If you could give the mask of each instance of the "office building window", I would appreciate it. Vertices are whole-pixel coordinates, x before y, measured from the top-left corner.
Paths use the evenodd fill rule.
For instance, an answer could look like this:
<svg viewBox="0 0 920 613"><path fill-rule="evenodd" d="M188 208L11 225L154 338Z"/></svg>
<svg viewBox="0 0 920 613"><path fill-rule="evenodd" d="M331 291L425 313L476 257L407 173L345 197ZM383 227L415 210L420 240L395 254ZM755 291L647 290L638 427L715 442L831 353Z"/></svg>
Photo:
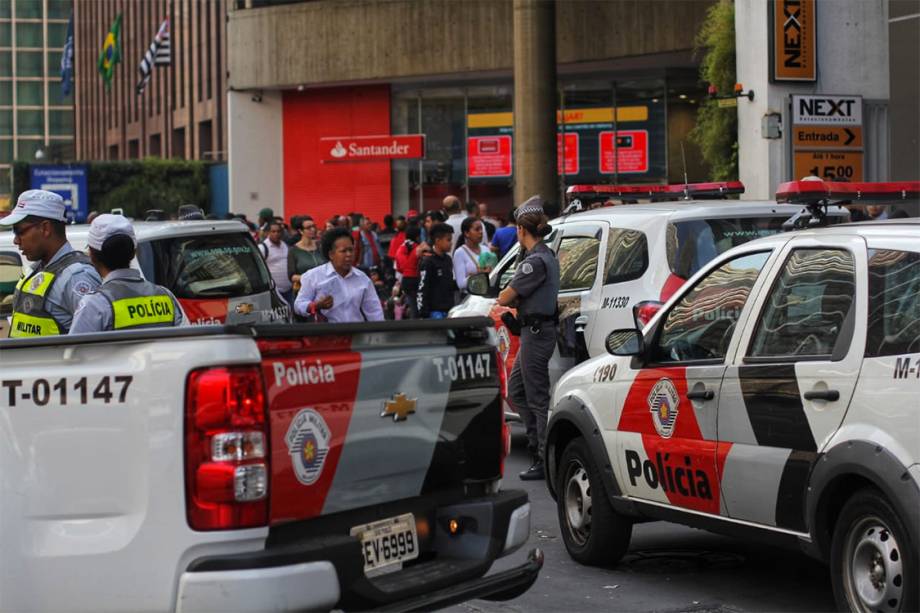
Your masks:
<svg viewBox="0 0 920 613"><path fill-rule="evenodd" d="M16 17L20 19L31 18L42 18L42 2L39 0L14 0L15 6Z"/></svg>
<svg viewBox="0 0 920 613"><path fill-rule="evenodd" d="M43 103L43 83L36 81L17 81L16 95L17 105L22 106L41 106Z"/></svg>
<svg viewBox="0 0 920 613"><path fill-rule="evenodd" d="M28 47L39 48L43 46L42 23L30 23L18 22L16 28L16 45L20 47ZM35 2L36 6L41 4Z"/></svg>
<svg viewBox="0 0 920 613"><path fill-rule="evenodd" d="M16 77L41 77L43 74L43 68L42 53L39 51L20 51L16 53Z"/></svg>
<svg viewBox="0 0 920 613"><path fill-rule="evenodd" d="M74 130L74 112L71 110L49 110L49 134L56 136L68 136L73 134Z"/></svg>
<svg viewBox="0 0 920 613"><path fill-rule="evenodd" d="M17 110L16 123L19 135L44 135L44 115L43 111L37 110Z"/></svg>

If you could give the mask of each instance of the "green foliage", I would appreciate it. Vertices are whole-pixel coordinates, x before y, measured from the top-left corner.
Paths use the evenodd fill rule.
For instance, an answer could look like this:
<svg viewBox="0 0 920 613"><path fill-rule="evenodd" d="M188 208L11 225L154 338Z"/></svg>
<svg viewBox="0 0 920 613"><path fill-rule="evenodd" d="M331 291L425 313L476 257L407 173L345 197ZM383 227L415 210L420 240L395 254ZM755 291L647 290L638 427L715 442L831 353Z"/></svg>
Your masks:
<svg viewBox="0 0 920 613"><path fill-rule="evenodd" d="M100 212L107 212L115 208L122 208L127 216L141 218L147 209L160 209L168 213L174 213L182 204L195 204L207 212L210 208L209 163L174 159L149 158L145 160L88 162L88 186L90 209ZM29 188L29 162L16 162L13 166L13 198Z"/></svg>
<svg viewBox="0 0 920 613"><path fill-rule="evenodd" d="M704 83L716 85L719 95L732 93L736 80L735 55L734 5L732 0L719 0L709 10L696 40L697 50L703 52L699 76ZM725 108L719 107L716 100L706 100L698 110L696 127L691 131L689 137L700 149L704 159L710 167L713 180L730 180L738 178L737 108L733 107Z"/></svg>

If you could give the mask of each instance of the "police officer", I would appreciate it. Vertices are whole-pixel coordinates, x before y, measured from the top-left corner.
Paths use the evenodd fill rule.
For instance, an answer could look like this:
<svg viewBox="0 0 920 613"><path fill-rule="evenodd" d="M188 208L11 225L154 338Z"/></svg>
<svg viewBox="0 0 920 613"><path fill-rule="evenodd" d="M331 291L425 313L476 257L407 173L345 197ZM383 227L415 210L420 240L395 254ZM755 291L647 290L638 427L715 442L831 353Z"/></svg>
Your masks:
<svg viewBox="0 0 920 613"><path fill-rule="evenodd" d="M559 266L555 255L542 239L553 231L544 212L542 199L535 195L523 203L515 212L517 238L525 252L510 283L499 295L498 303L503 306L517 305L517 317L520 323L520 347L509 380L509 391L511 402L520 413L525 424L529 449L533 457L533 466L519 475L522 480L539 480L545 478L544 453L547 420L550 398L550 386L548 364L556 345L557 301L559 289Z"/></svg>
<svg viewBox="0 0 920 613"><path fill-rule="evenodd" d="M103 278L103 282L96 291L84 297L74 316L70 334L143 328L180 326L184 319L182 309L173 294L165 288L142 279L140 272L129 267L136 250L136 240L132 224L128 219L120 215L102 214L95 219L90 227L87 243L92 264Z"/></svg>
<svg viewBox="0 0 920 613"><path fill-rule="evenodd" d="M30 274L24 276L17 284L13 299L13 311L9 337L34 337L67 334L71 326L73 315L83 297L94 290L102 281L85 254L75 251L66 238L66 208L61 195L43 190L28 190L21 194L12 213L0 220L0 226L11 226L15 235L14 241L28 261L37 263Z"/></svg>

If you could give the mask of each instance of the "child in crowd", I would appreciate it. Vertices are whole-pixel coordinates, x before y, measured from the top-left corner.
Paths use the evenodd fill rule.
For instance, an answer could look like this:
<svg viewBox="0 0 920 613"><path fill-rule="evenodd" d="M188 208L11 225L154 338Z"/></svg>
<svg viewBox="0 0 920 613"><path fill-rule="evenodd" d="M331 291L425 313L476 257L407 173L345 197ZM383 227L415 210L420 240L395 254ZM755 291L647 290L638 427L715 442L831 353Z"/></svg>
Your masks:
<svg viewBox="0 0 920 613"><path fill-rule="evenodd" d="M454 278L453 263L450 255L453 239L453 229L449 224L441 222L432 226L430 233L430 239L432 243L433 253L421 260L419 266L418 307L419 316L424 318L443 319L454 305L454 294L457 289L457 285Z"/></svg>

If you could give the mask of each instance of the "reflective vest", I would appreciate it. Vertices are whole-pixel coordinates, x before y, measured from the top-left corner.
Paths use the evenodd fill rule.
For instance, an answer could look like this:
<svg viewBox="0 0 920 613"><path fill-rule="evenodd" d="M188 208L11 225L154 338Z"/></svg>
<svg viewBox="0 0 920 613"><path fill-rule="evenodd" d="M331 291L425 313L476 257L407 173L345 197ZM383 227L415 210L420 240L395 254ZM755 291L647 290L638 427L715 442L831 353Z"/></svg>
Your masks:
<svg viewBox="0 0 920 613"><path fill-rule="evenodd" d="M142 280L115 279L106 282L96 291L107 298L111 305L113 314L112 330L120 330L147 327L170 327L175 325L175 320L179 307L167 290L161 286Z"/></svg>
<svg viewBox="0 0 920 613"><path fill-rule="evenodd" d="M57 320L47 309L47 298L55 282L64 270L76 263L90 264L89 258L84 254L74 251L60 258L42 270L20 279L16 286L13 302L13 310L9 336L13 338L47 336L66 334L69 328Z"/></svg>

